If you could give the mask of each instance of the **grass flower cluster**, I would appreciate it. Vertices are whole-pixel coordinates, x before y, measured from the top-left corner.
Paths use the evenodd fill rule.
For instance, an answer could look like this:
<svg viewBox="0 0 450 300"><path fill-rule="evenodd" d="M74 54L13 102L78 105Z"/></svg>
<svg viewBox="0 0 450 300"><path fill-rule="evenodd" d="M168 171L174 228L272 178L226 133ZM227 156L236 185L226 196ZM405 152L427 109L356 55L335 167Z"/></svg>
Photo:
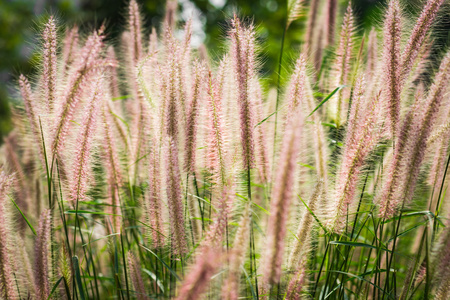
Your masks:
<svg viewBox="0 0 450 300"><path fill-rule="evenodd" d="M381 25L360 35L351 1L345 8L337 0L288 1L284 33L302 16L306 16L304 42L291 67L284 66L282 41L276 89L265 88L261 67L262 49L254 23L235 14L230 17L224 36L225 55L213 60L203 50L191 48L192 23L177 23L176 1L168 1L161 30L145 28L138 1L130 0L126 16L128 21L117 44L111 43L104 25L84 37L76 27L63 29L54 16L49 18L41 34L42 47L41 72L32 78L20 74L17 85L21 98L13 107L15 128L0 149L0 299L423 299L450 300L450 200L447 194L450 133L450 52L432 53L434 20L445 7L444 0L427 0L410 30L400 0L388 0ZM281 85L281 71L292 68L285 87Z"/></svg>

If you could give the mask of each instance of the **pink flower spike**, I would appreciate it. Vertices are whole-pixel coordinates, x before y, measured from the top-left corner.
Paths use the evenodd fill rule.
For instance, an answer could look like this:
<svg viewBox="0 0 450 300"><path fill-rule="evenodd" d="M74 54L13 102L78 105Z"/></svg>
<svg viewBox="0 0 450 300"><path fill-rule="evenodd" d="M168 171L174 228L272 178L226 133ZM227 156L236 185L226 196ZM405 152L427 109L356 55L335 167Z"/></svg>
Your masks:
<svg viewBox="0 0 450 300"><path fill-rule="evenodd" d="M55 21L53 16L51 16L48 22L45 26L42 36L44 41L43 48L43 78L42 82L43 96L46 101L47 107L49 112L52 112L55 104L56 98L57 74L57 59L56 55L57 43L56 28Z"/></svg>
<svg viewBox="0 0 450 300"><path fill-rule="evenodd" d="M388 108L388 122L391 134L394 138L398 133L398 129L400 114L400 97L401 93L400 62L401 22L402 24L399 0L391 0L389 4L388 10L385 18L383 34L384 38L383 53L383 71L386 76L386 86L383 90L383 100Z"/></svg>
<svg viewBox="0 0 450 300"><path fill-rule="evenodd" d="M5 217L6 213L5 208L5 202L9 201L8 196L14 177L6 175L4 171L0 170L0 297L3 299L17 299L18 297L15 286L15 280L13 272L13 262L9 246L11 243L9 237L10 228L8 227L8 223Z"/></svg>
<svg viewBox="0 0 450 300"><path fill-rule="evenodd" d="M85 200L88 187L88 182L90 177L91 161L91 154L92 142L95 132L98 108L103 100L103 93L102 88L103 84L103 80L102 76L100 76L92 85L92 96L84 117L76 142L78 146L76 151L74 165L73 163L70 190L70 200L74 202Z"/></svg>
<svg viewBox="0 0 450 300"><path fill-rule="evenodd" d="M167 192L170 220L172 241L175 254L181 256L187 252L187 246L183 208L183 201L181 181L178 159L178 150L173 140L169 138L167 145L166 159L167 163L167 179L166 194Z"/></svg>
<svg viewBox="0 0 450 300"><path fill-rule="evenodd" d="M41 215L39 223L39 227L37 233L37 238L35 244L35 256L34 273L35 287L36 291L37 299L48 299L50 293L49 272L49 261L50 253L49 253L51 229L51 211L47 208Z"/></svg>

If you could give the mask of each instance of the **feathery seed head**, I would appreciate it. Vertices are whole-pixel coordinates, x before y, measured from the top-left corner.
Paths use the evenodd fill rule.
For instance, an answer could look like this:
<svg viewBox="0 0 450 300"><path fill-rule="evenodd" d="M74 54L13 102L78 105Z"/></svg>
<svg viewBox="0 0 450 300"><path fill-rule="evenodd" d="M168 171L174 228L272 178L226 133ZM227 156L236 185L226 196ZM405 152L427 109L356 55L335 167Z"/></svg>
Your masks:
<svg viewBox="0 0 450 300"><path fill-rule="evenodd" d="M439 9L444 2L444 0L427 0L427 1L418 19L415 24L414 28L404 49L402 53L401 62L402 63L401 78L405 79L413 66L414 62L418 55L428 32L436 16Z"/></svg>
<svg viewBox="0 0 450 300"><path fill-rule="evenodd" d="M202 105L202 91L204 88L205 72L205 68L203 64L197 61L194 65L194 81L192 87L192 98L190 102L190 107L188 112L186 128L186 137L185 146L186 150L185 161L185 169L187 173L192 173L195 169L195 162L196 144L198 121L199 110Z"/></svg>
<svg viewBox="0 0 450 300"><path fill-rule="evenodd" d="M131 63L137 66L137 62L142 58L143 51L142 46L142 25L141 16L139 10L139 6L135 0L131 0L129 6L128 25L130 33L130 39L132 49L131 54L132 55L131 59Z"/></svg>
<svg viewBox="0 0 450 300"><path fill-rule="evenodd" d="M92 85L91 89L93 95L85 112L84 118L78 134L77 141L78 146L76 150L75 159L72 169L73 173L71 177L70 192L70 200L74 202L85 200L91 171L91 155L92 141L95 134L97 115L97 111L101 104L103 95L102 89L103 85L103 76L99 76Z"/></svg>
<svg viewBox="0 0 450 300"><path fill-rule="evenodd" d="M6 218L5 203L10 192L10 189L13 183L14 177L11 175L8 176L3 170L0 170L0 296L5 299L16 299L18 296L15 287L13 269L13 257L11 257L10 247L10 234Z"/></svg>
<svg viewBox="0 0 450 300"><path fill-rule="evenodd" d="M39 223L39 227L37 232L37 236L35 244L35 265L34 263L35 286L37 299L41 299L42 300L47 299L50 293L49 270L49 261L50 253L49 253L51 229L51 213L50 209L46 209L41 215Z"/></svg>
<svg viewBox="0 0 450 300"><path fill-rule="evenodd" d="M241 138L243 161L244 169L252 168L254 164L254 139L253 135L254 119L253 107L249 93L249 87L251 81L255 75L255 51L254 47L255 41L253 26L244 27L236 15L231 21L232 27L230 31L232 54L234 67L238 88L238 103L240 110Z"/></svg>
<svg viewBox="0 0 450 300"><path fill-rule="evenodd" d="M263 279L265 284L271 285L279 282L281 274L281 267L284 249L284 241L286 234L286 228L290 205L292 199L294 184L298 153L300 149L300 139L303 122L302 114L298 111L296 116L293 117L286 131L283 141L275 181L276 183L273 188L270 206L270 213L267 229L268 242L265 255L265 260L264 275Z"/></svg>
<svg viewBox="0 0 450 300"><path fill-rule="evenodd" d="M43 50L43 78L42 82L43 96L46 101L49 112L52 112L56 98L57 76L57 59L56 55L57 47L57 43L56 28L55 21L53 16L51 16L48 22L45 26L42 36L44 41Z"/></svg>
<svg viewBox="0 0 450 300"><path fill-rule="evenodd" d="M388 108L388 123L390 127L390 134L395 137L397 135L400 115L400 98L402 87L401 81L400 50L402 19L399 0L391 0L385 17L383 34L384 38L383 51L383 71L386 77L386 86L383 90L383 100Z"/></svg>
<svg viewBox="0 0 450 300"><path fill-rule="evenodd" d="M168 200L170 219L171 236L175 254L180 255L186 254L187 246L183 208L183 202L180 172L178 160L178 150L174 141L170 138L168 138L166 151L167 171L167 181L166 192Z"/></svg>
<svg viewBox="0 0 450 300"><path fill-rule="evenodd" d="M186 277L182 284L180 288L178 297L175 299L180 300L193 300L198 299L201 295L207 288L212 276L215 274L216 270L220 267L222 258L221 257L221 253L210 249L205 249L205 251L200 255L192 269Z"/></svg>
<svg viewBox="0 0 450 300"><path fill-rule="evenodd" d="M145 289L144 280L143 280L140 268L140 263L136 257L135 257L131 251L128 251L127 258L131 281L133 285L136 294L136 298L139 300L149 300L150 298L148 297Z"/></svg>

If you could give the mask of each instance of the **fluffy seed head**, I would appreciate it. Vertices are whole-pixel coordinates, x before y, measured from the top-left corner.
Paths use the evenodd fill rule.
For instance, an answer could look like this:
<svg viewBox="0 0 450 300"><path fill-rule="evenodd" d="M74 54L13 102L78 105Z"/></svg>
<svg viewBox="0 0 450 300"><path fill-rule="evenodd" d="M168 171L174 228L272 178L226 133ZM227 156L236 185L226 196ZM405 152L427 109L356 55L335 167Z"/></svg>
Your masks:
<svg viewBox="0 0 450 300"><path fill-rule="evenodd" d="M389 4L388 10L385 18L383 34L384 38L383 51L383 72L386 77L386 86L383 90L383 100L388 108L388 123L390 127L391 135L395 137L398 133L398 127L400 115L400 105L401 85L400 52L401 30L401 14L399 0L391 0Z"/></svg>
<svg viewBox="0 0 450 300"><path fill-rule="evenodd" d="M43 48L43 67L42 82L43 96L46 101L48 108L49 112L52 112L56 100L57 72L57 58L56 56L57 44L56 27L54 19L52 15L49 20L45 26L42 36L44 41Z"/></svg>
<svg viewBox="0 0 450 300"><path fill-rule="evenodd" d="M232 28L230 32L233 62L237 80L238 90L238 103L240 110L241 140L244 169L252 168L254 164L254 138L253 134L254 120L253 106L249 94L249 84L255 74L254 31L252 26L245 28L237 17L236 14L231 22Z"/></svg>
<svg viewBox="0 0 450 300"><path fill-rule="evenodd" d="M37 238L35 244L35 258L34 271L35 277L36 293L37 299L47 299L50 293L49 272L49 259L50 255L49 250L50 243L51 225L51 211L47 208L41 215L39 223L39 227L37 233Z"/></svg>
<svg viewBox="0 0 450 300"><path fill-rule="evenodd" d="M13 263L9 247L11 243L9 239L9 230L5 216L6 215L5 208L5 203L9 201L8 196L14 177L6 175L4 171L0 169L0 296L5 299L16 299L18 296L15 287L13 271Z"/></svg>
<svg viewBox="0 0 450 300"><path fill-rule="evenodd" d="M444 0L428 0L425 5L416 23L407 43L407 44L402 53L402 69L401 78L404 79L407 77L420 51L421 47L430 28L436 16L439 9L444 2Z"/></svg>
<svg viewBox="0 0 450 300"><path fill-rule="evenodd" d="M199 298L200 296L207 288L212 276L214 275L217 269L221 263L221 256L220 252L218 252L206 249L199 257L192 269L186 277L182 284L180 288L178 297L175 299L180 300L194 300Z"/></svg>
<svg viewBox="0 0 450 300"><path fill-rule="evenodd" d="M166 193L168 198L168 202L170 219L171 236L175 254L182 255L186 253L187 249L186 235L184 223L183 202L181 182L178 158L178 150L173 140L169 138L167 145L166 156L167 166L167 182Z"/></svg>
<svg viewBox="0 0 450 300"><path fill-rule="evenodd" d="M292 198L295 178L294 176L297 163L297 158L300 147L300 136L303 123L302 115L299 110L289 125L283 140L277 171L270 204L270 214L268 222L268 234L267 232L268 241L265 256L264 275L263 279L264 283L271 285L279 282L281 274L281 267L284 249L284 241L286 234L286 228L290 205Z"/></svg>
<svg viewBox="0 0 450 300"><path fill-rule="evenodd" d="M131 281L133 285L136 294L136 298L139 300L147 300L151 299L147 296L147 294L141 272L140 267L140 263L136 258L131 251L129 251L127 257L128 266L130 274Z"/></svg>
<svg viewBox="0 0 450 300"><path fill-rule="evenodd" d="M90 159L91 155L92 141L95 134L97 115L97 111L101 104L103 95L102 90L103 81L101 75L94 83L92 87L93 94L83 120L77 139L77 148L75 156L75 160L72 168L72 172L70 188L70 200L74 202L86 200L85 199L91 172L90 173L91 165Z"/></svg>

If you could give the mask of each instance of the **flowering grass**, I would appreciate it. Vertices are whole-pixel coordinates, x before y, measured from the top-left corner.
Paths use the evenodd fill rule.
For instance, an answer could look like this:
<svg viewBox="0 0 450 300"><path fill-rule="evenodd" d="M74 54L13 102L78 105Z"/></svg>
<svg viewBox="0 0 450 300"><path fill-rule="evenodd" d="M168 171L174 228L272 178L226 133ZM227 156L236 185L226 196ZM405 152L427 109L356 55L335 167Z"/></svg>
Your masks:
<svg viewBox="0 0 450 300"><path fill-rule="evenodd" d="M258 35L253 24L235 15L230 18L224 41L227 53L217 61L191 46L192 23L177 24L176 2L168 1L161 31L144 29L139 3L129 1L128 22L117 45L106 42L107 30L103 25L84 38L75 26L62 35L57 19L50 17L42 33L41 73L33 79L21 74L17 84L22 99L13 107L15 130L6 138L0 154L0 299L446 299L450 299L450 204L447 196L450 134L449 115L450 52L431 57L433 34L432 26L440 10L445 10L444 0L427 0L413 28L409 31L400 0L389 0L381 24L358 38L352 6L340 7L339 1L289 1L284 32L303 15L307 15L305 40L285 87L280 85L284 37L281 44L277 89L263 90Z"/></svg>

